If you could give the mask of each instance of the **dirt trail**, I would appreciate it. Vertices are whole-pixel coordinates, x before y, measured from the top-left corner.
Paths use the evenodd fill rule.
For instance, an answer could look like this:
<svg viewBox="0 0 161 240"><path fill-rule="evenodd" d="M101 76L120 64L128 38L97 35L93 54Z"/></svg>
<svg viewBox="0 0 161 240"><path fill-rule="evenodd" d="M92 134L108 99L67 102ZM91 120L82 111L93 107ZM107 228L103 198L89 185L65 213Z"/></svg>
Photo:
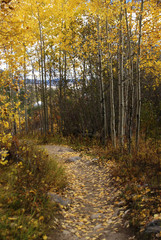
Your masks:
<svg viewBox="0 0 161 240"><path fill-rule="evenodd" d="M69 207L62 209L62 218L59 225L59 230L56 232L52 230L48 237L51 240L84 240L88 239L93 240L122 240L135 239L128 229L123 228L123 224L119 215L124 213L126 207L120 207L121 203L118 203L119 206L114 206L117 200L118 192L111 184L108 169L107 167L106 171L103 167L99 166L97 159L92 159L86 155L82 156L68 147L52 145L45 145L44 148L48 151L49 155L57 155L59 161L62 161L66 168L69 184L66 190L65 195L66 198L71 199L71 203ZM72 162L70 159L78 155L80 159Z"/></svg>

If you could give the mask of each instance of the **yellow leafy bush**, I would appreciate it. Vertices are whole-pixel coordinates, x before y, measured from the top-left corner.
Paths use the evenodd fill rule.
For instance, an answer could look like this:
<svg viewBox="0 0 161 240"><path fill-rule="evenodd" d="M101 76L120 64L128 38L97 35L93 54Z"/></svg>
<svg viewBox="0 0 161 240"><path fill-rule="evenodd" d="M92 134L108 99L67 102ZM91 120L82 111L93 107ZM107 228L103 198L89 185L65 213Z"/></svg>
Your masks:
<svg viewBox="0 0 161 240"><path fill-rule="evenodd" d="M4 165L8 163L6 159L10 150L12 143L12 139L14 134L16 130L15 128L19 128L19 124L23 122L23 118L21 117L20 119L20 114L21 110L20 109L19 96L19 92L17 92L14 88L14 83L15 85L17 80L15 80L10 77L10 73L8 71L4 71L0 73L0 114L1 118L0 119L0 164Z"/></svg>

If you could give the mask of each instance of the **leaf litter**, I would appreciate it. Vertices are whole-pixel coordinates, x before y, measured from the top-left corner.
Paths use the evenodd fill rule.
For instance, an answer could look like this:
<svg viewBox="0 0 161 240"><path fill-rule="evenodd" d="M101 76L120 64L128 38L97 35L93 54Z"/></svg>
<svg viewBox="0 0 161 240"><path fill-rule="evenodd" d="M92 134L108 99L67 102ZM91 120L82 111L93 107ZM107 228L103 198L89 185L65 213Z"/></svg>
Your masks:
<svg viewBox="0 0 161 240"><path fill-rule="evenodd" d="M80 153L72 151L67 146L45 145L46 150L48 151L49 155L57 155L58 159L65 165L68 180L68 184L64 194L67 198L71 199L71 203L68 208L61 206L61 212L62 216L59 222L59 229L52 229L48 236L48 239L53 240L75 240L80 239L84 240L88 239L95 240L102 240L106 239L111 240L126 240L131 239L132 233L127 229L123 229L123 222L121 217L124 207L119 207L120 211L118 215L115 205L116 200L120 193L119 189L115 189L112 185L110 174L110 160L104 168L99 164L88 164L92 162L92 158L84 153ZM81 155L81 159L77 160L78 161L68 163L66 160L72 157L76 157Z"/></svg>

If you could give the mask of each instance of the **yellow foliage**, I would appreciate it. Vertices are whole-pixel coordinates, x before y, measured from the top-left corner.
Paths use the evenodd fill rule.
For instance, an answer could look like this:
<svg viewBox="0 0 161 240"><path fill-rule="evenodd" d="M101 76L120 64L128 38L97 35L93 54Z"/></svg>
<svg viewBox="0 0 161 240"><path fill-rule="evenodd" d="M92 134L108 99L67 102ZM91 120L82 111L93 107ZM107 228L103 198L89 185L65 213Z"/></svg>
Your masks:
<svg viewBox="0 0 161 240"><path fill-rule="evenodd" d="M48 238L45 234L43 237L43 240L47 240Z"/></svg>
<svg viewBox="0 0 161 240"><path fill-rule="evenodd" d="M20 108L19 110L20 103L18 98L18 94L12 89L12 85L13 81L9 76L7 71L6 73L5 71L0 74L0 98L1 102L0 107L0 116L1 114L0 123L0 143L1 147L0 152L0 164L5 165L7 162L6 157L7 159L8 153L8 152L11 146L14 128L14 124L16 124L18 128L20 123L20 118L19 113L20 115ZM8 88L9 89L9 93L11 94L8 94Z"/></svg>

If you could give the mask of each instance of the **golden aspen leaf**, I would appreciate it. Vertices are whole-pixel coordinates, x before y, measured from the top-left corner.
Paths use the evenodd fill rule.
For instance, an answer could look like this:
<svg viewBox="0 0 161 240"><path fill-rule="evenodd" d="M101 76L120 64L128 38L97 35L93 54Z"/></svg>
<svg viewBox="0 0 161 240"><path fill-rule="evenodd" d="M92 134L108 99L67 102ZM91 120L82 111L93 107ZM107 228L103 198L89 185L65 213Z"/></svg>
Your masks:
<svg viewBox="0 0 161 240"><path fill-rule="evenodd" d="M45 234L43 237L43 240L47 240L48 238Z"/></svg>
<svg viewBox="0 0 161 240"><path fill-rule="evenodd" d="M39 219L39 221L44 221L44 216L40 216Z"/></svg>

